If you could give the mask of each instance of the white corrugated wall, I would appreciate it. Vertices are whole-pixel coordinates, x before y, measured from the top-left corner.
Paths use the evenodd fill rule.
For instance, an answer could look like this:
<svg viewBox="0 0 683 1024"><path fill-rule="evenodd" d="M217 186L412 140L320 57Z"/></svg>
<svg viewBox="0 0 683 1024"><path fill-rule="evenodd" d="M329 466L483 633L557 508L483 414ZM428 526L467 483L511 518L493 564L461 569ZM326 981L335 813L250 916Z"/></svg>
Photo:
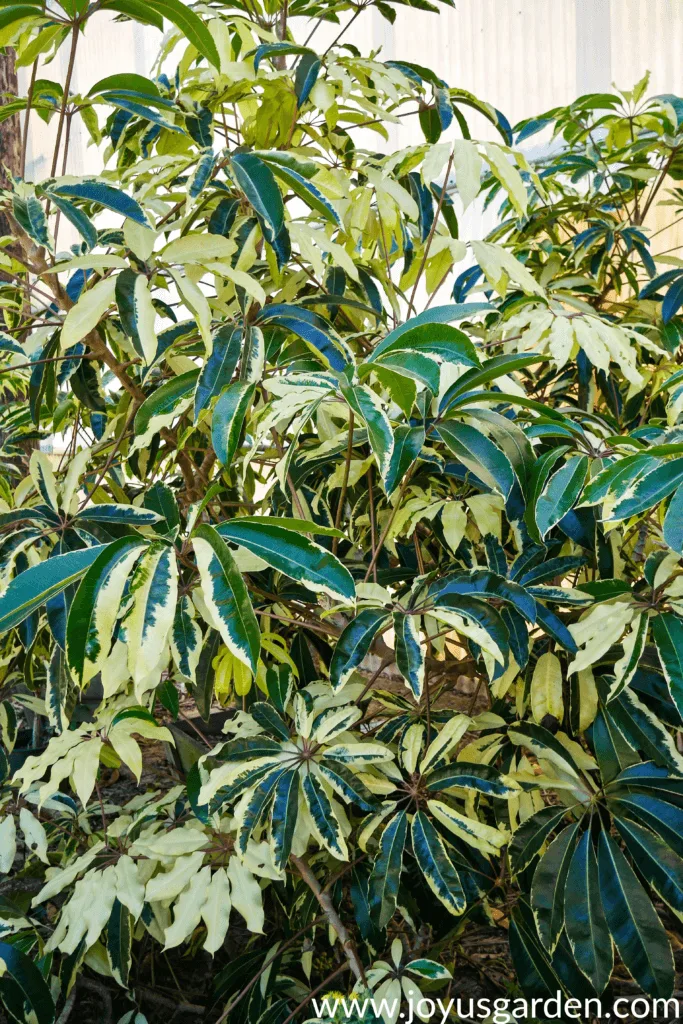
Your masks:
<svg viewBox="0 0 683 1024"><path fill-rule="evenodd" d="M405 59L433 67L449 85L463 87L502 110L512 123L570 101L582 92L609 89L612 82L627 89L649 69L652 75L650 92L683 93L683 0L456 0L456 9L441 7L439 15L399 6L393 27L375 11L362 15L346 36L366 53L370 47L380 49L383 59ZM94 17L79 45L75 87L83 91L103 76L125 70L149 74L161 36L132 23L112 25L107 14ZM28 175L39 179L48 175L53 131L35 118L32 128ZM67 170L73 174L97 170L97 154L86 145L87 134L75 123ZM391 144L399 147L422 140L416 117L391 130ZM469 116L474 135L484 138L495 138L495 131L480 115ZM320 27L312 44L323 50L339 31L327 25ZM672 218L671 207L660 207L654 213L651 227L663 228ZM681 241L674 231L661 232L655 251L661 251ZM40 72L46 77L63 77L65 69L58 64ZM465 226L476 236L478 225L475 218Z"/></svg>

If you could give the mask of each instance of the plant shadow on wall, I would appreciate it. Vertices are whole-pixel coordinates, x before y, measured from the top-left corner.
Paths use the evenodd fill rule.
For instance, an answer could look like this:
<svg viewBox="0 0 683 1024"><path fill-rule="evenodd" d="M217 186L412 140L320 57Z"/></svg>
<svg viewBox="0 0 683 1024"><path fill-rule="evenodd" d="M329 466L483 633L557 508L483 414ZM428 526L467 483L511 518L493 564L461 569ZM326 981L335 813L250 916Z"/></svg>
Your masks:
<svg viewBox="0 0 683 1024"><path fill-rule="evenodd" d="M410 998L474 996L597 998L669 998L676 989L674 960L683 912L683 477L682 260L659 251L648 218L663 203L674 221L683 214L683 99L634 91L585 97L511 129L503 114L424 67L360 54L343 33L370 3L183 4L176 0L63 0L57 5L0 3L0 39L28 70L29 92L1 108L57 126L51 177L1 193L13 236L2 239L0 643L1 647L0 1000L16 1021L198 1021L277 1024L316 1018L313 999L331 992L385 997L398 1008ZM118 73L81 95L72 89L91 20L108 11L117 26L130 18L166 30L157 77ZM65 176L73 126L82 126L103 155L98 177ZM497 211L496 226L483 241L459 238L458 214L476 201ZM324 54L292 40L293 15L338 32ZM387 127L415 114L426 141L387 154ZM557 141L533 164L524 155L524 142L540 130ZM63 457L25 447L55 435L66 438ZM61 47L69 56L63 83L46 78ZM469 125L484 116L496 142L474 140ZM379 0L373 5L391 22L395 7Z"/></svg>

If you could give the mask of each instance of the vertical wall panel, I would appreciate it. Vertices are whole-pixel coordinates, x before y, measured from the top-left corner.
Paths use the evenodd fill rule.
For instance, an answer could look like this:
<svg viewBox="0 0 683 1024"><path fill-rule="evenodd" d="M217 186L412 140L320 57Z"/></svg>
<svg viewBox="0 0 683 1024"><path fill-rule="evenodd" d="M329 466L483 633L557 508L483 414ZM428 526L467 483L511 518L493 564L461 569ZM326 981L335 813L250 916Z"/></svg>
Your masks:
<svg viewBox="0 0 683 1024"><path fill-rule="evenodd" d="M683 96L683 0L456 0L456 9L441 7L439 15L399 6L394 27L373 10L358 19L345 38L367 52L370 47L380 50L380 59L402 58L434 68L450 85L463 87L502 110L512 123L570 101L583 90L609 88L612 81L628 89L648 68L652 73L650 93L673 92ZM98 79L121 70L149 74L161 37L157 31L126 22L113 25L105 13L94 17L79 45L75 88L85 92ZM38 180L49 174L56 119L50 127L33 117L27 175ZM88 137L75 118L67 171L76 174L97 171L100 162L96 150L88 145ZM661 252L683 241L678 228L666 227L674 218L671 206L656 206L647 226L660 231L652 251ZM423 140L415 116L390 129L390 145L397 148ZM317 31L311 44L323 52L340 30L324 23ZM473 133L480 138L496 138L495 129L477 114L468 114ZM467 214L462 233L477 238L488 225L477 213ZM58 61L40 72L46 77L65 78L67 47ZM350 17L346 12L340 16L343 24ZM67 227L59 243L67 242Z"/></svg>

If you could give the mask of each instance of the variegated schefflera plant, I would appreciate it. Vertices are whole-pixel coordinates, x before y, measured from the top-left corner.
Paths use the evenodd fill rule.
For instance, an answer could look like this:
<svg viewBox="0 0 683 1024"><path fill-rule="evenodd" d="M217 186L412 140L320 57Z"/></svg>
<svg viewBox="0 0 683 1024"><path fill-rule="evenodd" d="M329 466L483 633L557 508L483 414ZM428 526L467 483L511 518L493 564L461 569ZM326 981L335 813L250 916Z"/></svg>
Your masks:
<svg viewBox="0 0 683 1024"><path fill-rule="evenodd" d="M3 107L3 116L30 111L57 126L52 174L39 182L18 177L1 197L13 233L2 241L2 444L0 582L2 776L0 997L12 1018L49 1024L72 1007L80 977L95 970L125 1010L150 998L142 944L215 961L206 1012L216 1021L290 1021L327 985L405 992L403 971L443 985L469 923L507 927L517 988L527 995L608 996L618 960L648 996L670 996L675 982L669 931L683 912L683 483L679 265L654 251L645 221L654 203L676 204L683 100L646 96L646 80L629 93L588 97L511 129L503 114L419 65L363 55L342 36L367 4L311 2L185 5L176 0L65 0L56 5L0 3L0 41L34 69L28 94ZM155 78L119 73L77 94L74 73L92 19L103 12L167 30ZM140 782L150 742L174 743L170 725L194 712L203 752L171 791L140 790L118 804L110 773L124 765ZM99 176L58 176L79 120L103 156ZM457 216L476 201L495 206L498 224L485 240L461 240ZM323 53L293 41L291 17L330 22L335 39ZM387 126L416 113L425 142L386 153ZM29 713L42 746L27 757L17 741L19 719ZM539 129L557 139L532 165L520 146ZM65 45L71 53L64 82L48 80L49 59ZM202 726L218 708L228 709L220 743L207 741ZM473 140L470 111L485 117L497 142ZM65 440L63 458L30 446L57 435ZM243 944L225 951L236 919Z"/></svg>

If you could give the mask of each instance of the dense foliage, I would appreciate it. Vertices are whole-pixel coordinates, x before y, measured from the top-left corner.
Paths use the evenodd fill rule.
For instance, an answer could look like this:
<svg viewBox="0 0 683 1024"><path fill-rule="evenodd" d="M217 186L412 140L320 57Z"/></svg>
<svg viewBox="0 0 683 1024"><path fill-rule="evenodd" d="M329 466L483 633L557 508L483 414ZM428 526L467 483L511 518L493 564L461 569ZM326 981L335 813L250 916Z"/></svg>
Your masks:
<svg viewBox="0 0 683 1024"><path fill-rule="evenodd" d="M28 95L2 107L3 116L27 109L58 128L51 175L1 195L14 232L1 242L2 508L0 514L1 816L0 997L12 1018L49 1024L72 1005L78 978L103 976L119 1007L154 1009L154 957L180 946L198 963L215 957L206 1019L279 1023L308 1016L310 994L331 988L400 997L420 986L444 992L461 937L473 926L507 929L516 993L608 997L620 963L648 997L669 997L675 987L670 933L683 913L683 370L679 369L683 261L656 254L646 216L658 203L683 206L683 99L646 96L646 80L629 93L589 96L519 125L425 67L363 55L340 34L323 54L293 41L290 18L348 24L369 4L338 0L213 2L186 8L179 0L65 0L57 4L0 2L0 44L16 46L20 65L33 68ZM167 29L156 79L118 73L78 96L70 86L89 22L105 11ZM170 791L147 788L119 804L111 773L141 775L152 741L170 744L198 733L202 742ZM104 156L99 177L59 176L78 118ZM457 218L474 201L499 211L486 240L460 239ZM425 142L386 154L387 125L417 113ZM62 45L71 54L65 83L41 77ZM547 142L531 165L520 146L538 131ZM55 435L66 439L62 459L35 446ZM489 124L494 142L473 139L469 124ZM204 730L223 709L218 742ZM389 0L374 0L384 17L396 16ZM16 743L30 718L34 735Z"/></svg>

